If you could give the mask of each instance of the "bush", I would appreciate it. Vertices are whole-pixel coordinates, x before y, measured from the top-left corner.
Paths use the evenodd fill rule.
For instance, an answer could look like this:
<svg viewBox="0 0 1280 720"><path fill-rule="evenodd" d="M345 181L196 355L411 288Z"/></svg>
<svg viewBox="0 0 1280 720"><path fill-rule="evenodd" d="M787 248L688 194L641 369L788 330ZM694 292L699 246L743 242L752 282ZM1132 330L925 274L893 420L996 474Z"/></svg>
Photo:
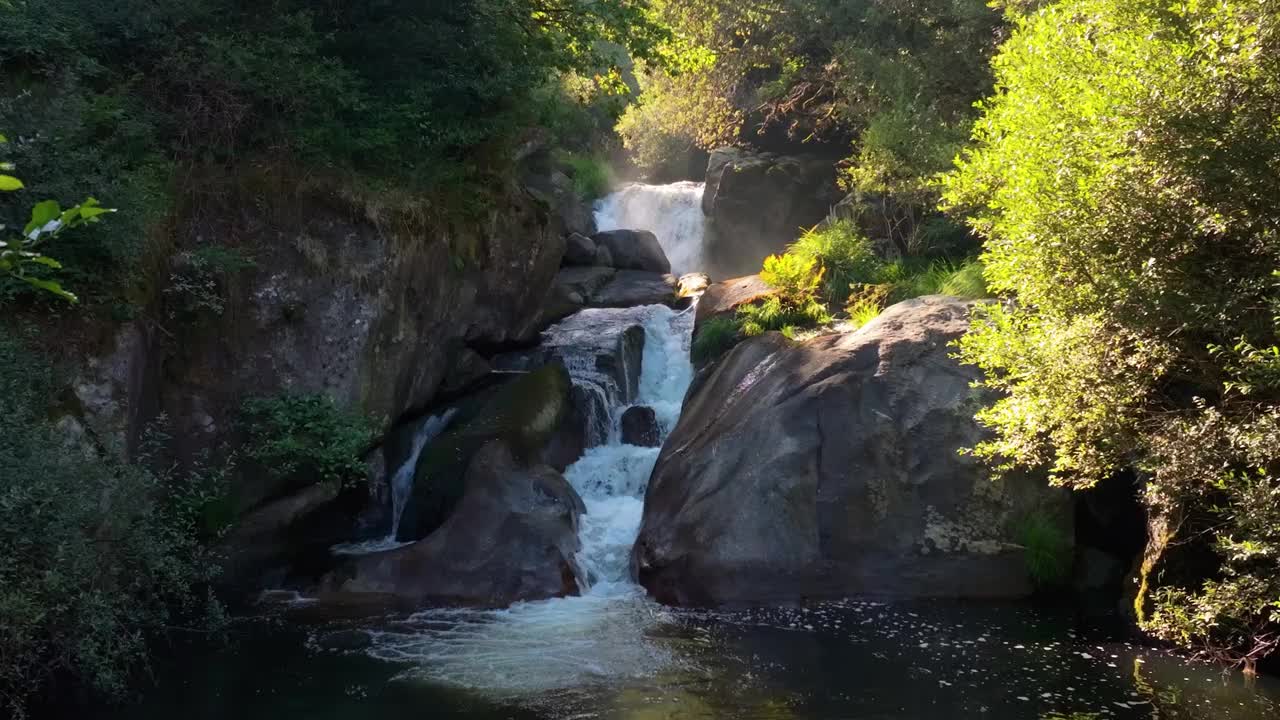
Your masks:
<svg viewBox="0 0 1280 720"><path fill-rule="evenodd" d="M247 438L244 455L258 464L275 487L281 490L294 489L313 483L337 483L349 486L365 478L366 468L362 458L373 439L373 431L368 421L361 416L340 410L332 399L323 394L285 394L266 398L253 398L245 402L242 409L242 418Z"/></svg>
<svg viewBox="0 0 1280 720"><path fill-rule="evenodd" d="M1085 488L1134 466L1149 481L1144 500L1153 516L1173 519L1165 552L1172 571L1149 574L1136 604L1144 627L1158 637L1192 645L1212 656L1249 665L1273 650L1280 631L1280 525L1273 482L1280 472L1280 382L1263 370L1280 351L1280 234L1280 177L1274 170L1280 154L1280 1L1169 4L1158 0L1063 0L1030 14L994 60L1000 92L986 102L970 149L946 184L949 208L969 213L972 226L986 236L985 276L993 291L1018 297L1015 304L983 306L960 346L962 358L983 368L986 384L1002 397L978 417L996 433L974 451L998 467L1047 467L1055 484ZM1180 563L1177 553L1199 555L1199 563Z"/></svg>
<svg viewBox="0 0 1280 720"><path fill-rule="evenodd" d="M215 560L201 541L200 520L203 507L222 493L226 470L197 466L181 472L164 460L160 450L167 438L157 430L145 437L136 464L118 462L86 445L86 435L49 421L48 403L56 387L48 359L29 352L12 337L0 338L0 486L0 666L0 702L14 718L23 718L28 698L46 691L54 679L71 680L109 698L120 698L133 676L148 664L148 642L179 624L210 630L221 622L221 610L205 588L216 572Z"/></svg>
<svg viewBox="0 0 1280 720"><path fill-rule="evenodd" d="M848 301L852 286L878 282L882 269L883 261L877 256L871 243L852 220L838 220L813 228L806 232L788 248L787 254L808 260L816 261L825 271L824 300L830 305L841 305Z"/></svg>
<svg viewBox="0 0 1280 720"><path fill-rule="evenodd" d="M570 176L573 181L576 194L584 200L593 200L608 194L612 187L612 172L607 160L598 155L566 152L558 152L556 160L568 167Z"/></svg>
<svg viewBox="0 0 1280 720"><path fill-rule="evenodd" d="M718 358L729 350L737 343L740 330L739 320L732 316L718 316L710 319L700 328L691 348L691 358L696 365L703 365Z"/></svg>
<svg viewBox="0 0 1280 720"><path fill-rule="evenodd" d="M816 259L785 254L769 256L765 259L760 278L775 289L775 294L760 302L738 306L737 318L742 334L749 337L772 331L819 326L830 322L831 318L825 307L817 298L825 274Z"/></svg>
<svg viewBox="0 0 1280 720"><path fill-rule="evenodd" d="M1071 538L1060 530L1050 517L1042 512L1033 512L1019 522L1014 530L1019 543L1023 546L1028 574L1037 587L1048 588L1060 585L1066 582L1069 577L1072 559Z"/></svg>

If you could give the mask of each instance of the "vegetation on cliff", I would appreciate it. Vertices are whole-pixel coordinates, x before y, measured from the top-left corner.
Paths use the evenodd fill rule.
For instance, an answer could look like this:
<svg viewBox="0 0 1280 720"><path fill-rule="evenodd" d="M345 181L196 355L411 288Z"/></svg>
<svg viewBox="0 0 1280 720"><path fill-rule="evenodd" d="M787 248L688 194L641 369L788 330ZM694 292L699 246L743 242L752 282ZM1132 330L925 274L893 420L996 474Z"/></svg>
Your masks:
<svg viewBox="0 0 1280 720"><path fill-rule="evenodd" d="M1280 281L1280 126L1280 4L1141 0L1064 0L1029 15L995 60L998 92L983 104L974 142L948 183L948 205L968 212L975 229L986 236L986 281L1017 302L985 308L960 346L963 358L981 366L1004 398L978 416L997 433L975 451L1002 467L1045 467L1056 484L1087 488L1131 467L1139 470L1149 514L1169 521L1156 558L1149 556L1136 609L1145 630L1249 666L1280 644Z"/></svg>

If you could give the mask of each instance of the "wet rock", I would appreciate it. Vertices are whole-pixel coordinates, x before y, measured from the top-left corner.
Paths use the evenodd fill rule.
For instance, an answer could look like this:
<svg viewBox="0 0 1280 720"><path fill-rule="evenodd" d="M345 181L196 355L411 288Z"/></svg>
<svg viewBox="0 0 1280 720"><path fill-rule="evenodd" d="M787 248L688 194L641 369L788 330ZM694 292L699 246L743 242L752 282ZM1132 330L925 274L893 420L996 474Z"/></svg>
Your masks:
<svg viewBox="0 0 1280 720"><path fill-rule="evenodd" d="M711 283L708 274L701 272L692 272L680 276L678 280L677 295L682 298L699 296L707 290Z"/></svg>
<svg viewBox="0 0 1280 720"><path fill-rule="evenodd" d="M660 432L655 412L652 407L642 406L633 406L625 411L620 420L622 443L645 447L660 447Z"/></svg>
<svg viewBox="0 0 1280 720"><path fill-rule="evenodd" d="M562 288L568 293L575 293L580 300L580 304L584 303L617 275L617 270L613 268L594 266L592 267L568 267L560 270L555 279L555 284L558 288Z"/></svg>
<svg viewBox="0 0 1280 720"><path fill-rule="evenodd" d="M477 352L469 348L462 347L454 357L449 370L439 391L447 395L455 395L463 392L487 376L492 369L488 361Z"/></svg>
<svg viewBox="0 0 1280 720"><path fill-rule="evenodd" d="M646 494L643 524L632 555L639 581L661 602L680 605L762 604L863 594L994 598L1024 596L1032 590L1023 549L1012 534L1017 522L1041 512L1071 537L1071 501L1067 491L1050 488L1043 478L1012 476L996 481L975 459L957 454L985 437L973 414L990 398L971 386L980 371L953 360L949 344L967 330L970 303L935 295L898 304L858 331L823 336L795 345L775 332L748 340L735 348L687 398L680 421L665 443Z"/></svg>
<svg viewBox="0 0 1280 720"><path fill-rule="evenodd" d="M507 444L496 440L485 444L475 455L466 472L464 493L451 517L427 538L405 547L355 559L328 576L323 583L326 599L355 594L387 596L418 605L442 603L486 607L504 607L518 601L530 601L577 594L581 572L575 557L580 547L577 533L578 519L586 509L574 490L559 473L547 466L525 467Z"/></svg>
<svg viewBox="0 0 1280 720"><path fill-rule="evenodd" d="M671 272L671 265L656 237L652 232L641 230L613 230L595 234L592 239L598 246L607 250L612 261L610 265L621 270L637 270L663 274Z"/></svg>
<svg viewBox="0 0 1280 720"><path fill-rule="evenodd" d="M767 255L782 252L798 236L800 228L813 226L822 220L839 197L836 188L834 166L829 160L814 156L786 156L748 151L736 148L721 148L712 152L707 167L702 209L709 219L710 232L706 246L707 271L716 277L736 277L758 270Z"/></svg>
<svg viewBox="0 0 1280 720"><path fill-rule="evenodd" d="M589 237L576 233L572 233L566 238L567 246L563 261L565 265L576 266L588 266L596 264L596 243Z"/></svg>
<svg viewBox="0 0 1280 720"><path fill-rule="evenodd" d="M594 265L605 267L614 267L614 259L608 247L602 246L598 246L594 258Z"/></svg>
<svg viewBox="0 0 1280 720"><path fill-rule="evenodd" d="M494 440L500 440L523 461L527 462L540 457L560 423L569 403L570 381L567 371L561 364L549 364L534 370L493 391L485 393L474 408L463 402L450 430L428 444L419 457L412 491L401 516L398 539L405 541L423 538L447 521L463 494L465 471L477 451Z"/></svg>
<svg viewBox="0 0 1280 720"><path fill-rule="evenodd" d="M676 295L677 282L675 276L632 270L622 270L600 289L590 295L587 301L590 307L628 307L657 304L674 305L680 300Z"/></svg>

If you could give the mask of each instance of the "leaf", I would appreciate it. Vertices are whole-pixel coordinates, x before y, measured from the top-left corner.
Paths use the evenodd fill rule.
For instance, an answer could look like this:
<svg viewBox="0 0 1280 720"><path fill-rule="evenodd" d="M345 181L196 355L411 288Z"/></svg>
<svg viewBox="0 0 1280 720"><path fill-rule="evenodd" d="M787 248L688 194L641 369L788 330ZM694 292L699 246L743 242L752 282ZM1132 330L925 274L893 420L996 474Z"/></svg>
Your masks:
<svg viewBox="0 0 1280 720"><path fill-rule="evenodd" d="M42 229L51 222L59 218L61 211L60 205L55 200L47 200L37 204L32 210L31 219L25 228L23 233L26 237L31 238L33 233Z"/></svg>
<svg viewBox="0 0 1280 720"><path fill-rule="evenodd" d="M21 181L14 177L6 175L0 175L0 191L5 191L10 192L22 189L25 187Z"/></svg>
<svg viewBox="0 0 1280 720"><path fill-rule="evenodd" d="M29 261L43 265L55 269L60 269L63 267L60 262L52 258L42 255L39 255L29 258Z"/></svg>
<svg viewBox="0 0 1280 720"><path fill-rule="evenodd" d="M78 297L64 289L58 282L29 277L20 278L30 285L39 289L44 290L60 297L72 303L78 303Z"/></svg>

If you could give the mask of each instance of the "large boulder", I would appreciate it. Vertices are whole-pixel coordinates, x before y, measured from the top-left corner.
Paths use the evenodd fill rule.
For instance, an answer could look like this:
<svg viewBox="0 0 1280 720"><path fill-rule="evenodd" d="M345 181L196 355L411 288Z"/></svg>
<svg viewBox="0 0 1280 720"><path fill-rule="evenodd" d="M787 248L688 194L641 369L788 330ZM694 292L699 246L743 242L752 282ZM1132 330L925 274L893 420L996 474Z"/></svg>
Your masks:
<svg viewBox="0 0 1280 720"><path fill-rule="evenodd" d="M662 274L671 273L671 265L656 236L651 232L643 230L612 230L595 234L591 239L596 243L597 247L607 250L611 265L621 270L638 270Z"/></svg>
<svg viewBox="0 0 1280 720"><path fill-rule="evenodd" d="M575 559L580 546L577 534L578 518L585 510L582 501L561 474L546 466L525 467L507 444L494 440L479 450L470 462L465 477L465 491L451 517L427 538L402 548L357 558L330 574L324 581L324 598L336 599L357 593L385 596L410 605L447 604L501 608L520 601L530 601L578 594L581 572Z"/></svg>
<svg viewBox="0 0 1280 720"><path fill-rule="evenodd" d="M619 308L648 305L661 304L675 306L682 300L677 296L678 279L671 275L644 271L628 270L619 270L615 276L587 299L588 306L594 307Z"/></svg>
<svg viewBox="0 0 1280 720"><path fill-rule="evenodd" d="M595 264L597 248L595 241L584 235L577 233L571 233L566 238L567 247L563 261L564 265L577 266L589 266Z"/></svg>
<svg viewBox="0 0 1280 720"><path fill-rule="evenodd" d="M655 411L652 407L644 406L634 406L627 409L623 414L620 420L620 431L622 442L626 444L645 447L657 447L661 445L660 430Z"/></svg>
<svg viewBox="0 0 1280 720"><path fill-rule="evenodd" d="M679 605L757 604L839 597L856 594L998 598L1026 596L1033 588L1016 528L1033 516L1047 519L1070 538L1070 494L1049 487L1043 479L1016 476L994 481L978 462L957 452L985 437L973 414L989 399L971 386L979 371L952 359L950 343L966 331L971 303L935 295L895 305L858 331L822 336L797 345L772 332L737 346L688 397L679 423L666 442L647 489L643 522L632 556L638 579L659 601Z"/></svg>
<svg viewBox="0 0 1280 720"><path fill-rule="evenodd" d="M758 270L766 256L782 252L799 234L801 228L813 226L822 220L839 197L836 186L834 165L827 159L814 156L788 156L721 147L711 153L706 172L703 209L709 220L709 231L705 253L708 272L714 277L738 277Z"/></svg>
<svg viewBox="0 0 1280 720"><path fill-rule="evenodd" d="M483 394L469 407L461 406L450 429L428 444L420 454L415 471L414 484L401 515L398 539L405 541L421 539L436 530L451 517L465 490L465 473L474 455L484 446L499 439L525 463L540 459L568 408L571 384L567 371L560 364L549 364L520 376L506 385Z"/></svg>

